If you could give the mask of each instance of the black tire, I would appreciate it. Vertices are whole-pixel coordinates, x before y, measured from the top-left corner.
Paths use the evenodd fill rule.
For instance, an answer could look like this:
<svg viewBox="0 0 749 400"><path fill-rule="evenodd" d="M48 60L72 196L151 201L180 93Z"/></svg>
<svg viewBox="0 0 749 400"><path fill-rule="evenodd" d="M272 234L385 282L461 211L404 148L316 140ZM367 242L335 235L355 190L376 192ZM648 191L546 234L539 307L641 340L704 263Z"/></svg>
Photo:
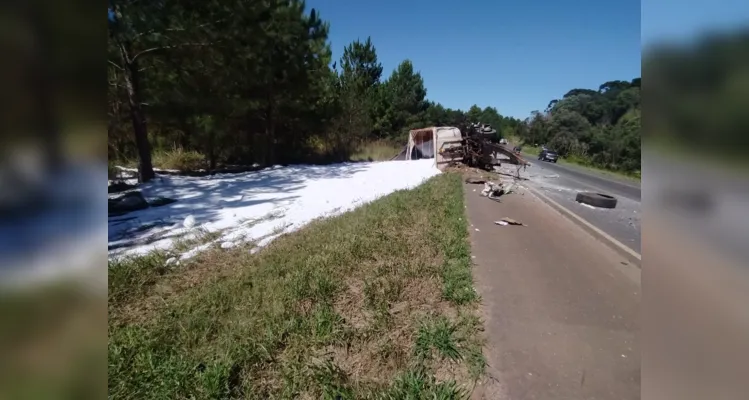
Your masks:
<svg viewBox="0 0 749 400"><path fill-rule="evenodd" d="M575 201L590 205L595 207L602 208L612 209L616 207L617 203L617 199L612 196L604 194L591 192L581 192L577 194Z"/></svg>

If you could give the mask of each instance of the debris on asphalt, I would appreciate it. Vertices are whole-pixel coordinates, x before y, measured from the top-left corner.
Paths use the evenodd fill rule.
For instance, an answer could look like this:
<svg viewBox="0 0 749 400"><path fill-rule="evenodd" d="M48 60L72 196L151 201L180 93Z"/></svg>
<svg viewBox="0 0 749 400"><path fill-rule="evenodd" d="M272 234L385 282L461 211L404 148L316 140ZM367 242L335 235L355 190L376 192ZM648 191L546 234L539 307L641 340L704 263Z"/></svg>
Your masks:
<svg viewBox="0 0 749 400"><path fill-rule="evenodd" d="M589 192L578 192L575 199L578 203L582 203L599 208L603 208L612 209L616 207L617 203L617 199L610 195L601 193Z"/></svg>
<svg viewBox="0 0 749 400"><path fill-rule="evenodd" d="M488 197L497 196L501 195L502 188L501 184L499 185L489 181L484 183L484 188L481 193L482 196Z"/></svg>
<svg viewBox="0 0 749 400"><path fill-rule="evenodd" d="M482 177L470 176L465 178L465 182L467 183L474 184L481 184L487 182L485 181L487 180Z"/></svg>
<svg viewBox="0 0 749 400"><path fill-rule="evenodd" d="M503 186L503 188L504 194L508 194L512 193L515 185L513 184L515 183L510 183L505 186Z"/></svg>
<svg viewBox="0 0 749 400"><path fill-rule="evenodd" d="M511 225L528 226L516 220L506 217L503 218L497 221L495 221L495 224L503 226Z"/></svg>
<svg viewBox="0 0 749 400"><path fill-rule="evenodd" d="M561 177L557 174L553 174L549 175L544 175L544 178L557 178Z"/></svg>

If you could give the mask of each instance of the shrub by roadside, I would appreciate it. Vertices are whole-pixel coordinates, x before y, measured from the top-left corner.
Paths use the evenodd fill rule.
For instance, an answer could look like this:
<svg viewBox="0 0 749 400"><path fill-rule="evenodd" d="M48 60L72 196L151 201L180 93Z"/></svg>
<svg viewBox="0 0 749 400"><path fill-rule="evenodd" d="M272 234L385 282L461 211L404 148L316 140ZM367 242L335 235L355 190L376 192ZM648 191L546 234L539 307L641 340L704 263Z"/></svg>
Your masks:
<svg viewBox="0 0 749 400"><path fill-rule="evenodd" d="M379 140L380 141L365 142L360 145L355 153L350 156L352 161L386 161L391 159L401 151L403 146L395 143L393 141Z"/></svg>
<svg viewBox="0 0 749 400"><path fill-rule="evenodd" d="M451 398L468 393L484 368L480 335L481 323L475 315L476 294L472 285L470 257L460 176L444 173L412 191L400 191L339 217L317 221L297 232L280 238L255 255L249 255L248 248L208 251L182 267L164 267L164 256L156 254L109 265L109 391L112 398L241 398L406 398Z"/></svg>
<svg viewBox="0 0 749 400"><path fill-rule="evenodd" d="M180 171L193 171L206 168L206 159L204 155L196 151L188 151L180 148L154 152L152 158L153 164L155 168L179 170Z"/></svg>

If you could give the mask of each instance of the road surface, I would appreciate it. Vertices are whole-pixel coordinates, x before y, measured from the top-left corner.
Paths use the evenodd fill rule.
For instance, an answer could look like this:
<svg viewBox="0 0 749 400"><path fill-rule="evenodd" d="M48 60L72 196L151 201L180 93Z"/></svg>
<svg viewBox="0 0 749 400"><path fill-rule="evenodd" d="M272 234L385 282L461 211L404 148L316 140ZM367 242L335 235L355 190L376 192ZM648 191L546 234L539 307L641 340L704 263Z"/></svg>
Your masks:
<svg viewBox="0 0 749 400"><path fill-rule="evenodd" d="M640 269L625 262L623 258L528 192L503 196L501 204L479 196L476 185L465 185L465 195L475 267L473 280L482 299L482 310L486 328L488 372L489 377L472 395L476 399L640 399L639 305L640 299ZM498 226L493 221L508 216L528 226Z"/></svg>
<svg viewBox="0 0 749 400"><path fill-rule="evenodd" d="M535 165L543 166L546 169L565 176L565 178L583 183L619 197L623 197L641 202L641 186L639 182L625 178L589 170L571 165L567 165L541 161L537 160L537 157L529 154L522 154L526 159Z"/></svg>
<svg viewBox="0 0 749 400"><path fill-rule="evenodd" d="M636 252L641 254L641 188L638 182L591 171L578 167L539 161L533 155L523 155L532 164L521 175L528 179L527 184L541 191L549 197ZM576 194L581 191L588 191L609 194L617 197L618 203L615 209L601 209L585 206L575 201Z"/></svg>

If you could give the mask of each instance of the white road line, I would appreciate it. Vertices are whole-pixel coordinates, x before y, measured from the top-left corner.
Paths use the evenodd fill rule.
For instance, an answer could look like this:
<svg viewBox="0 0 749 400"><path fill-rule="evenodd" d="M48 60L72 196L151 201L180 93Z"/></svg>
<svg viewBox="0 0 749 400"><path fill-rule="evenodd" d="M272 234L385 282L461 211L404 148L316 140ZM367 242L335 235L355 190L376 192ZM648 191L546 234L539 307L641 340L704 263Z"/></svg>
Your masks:
<svg viewBox="0 0 749 400"><path fill-rule="evenodd" d="M638 261L641 261L641 255L616 239L604 232L570 210L543 194L538 190L529 186L525 186L534 194L566 213L571 217L596 233L612 244Z"/></svg>

